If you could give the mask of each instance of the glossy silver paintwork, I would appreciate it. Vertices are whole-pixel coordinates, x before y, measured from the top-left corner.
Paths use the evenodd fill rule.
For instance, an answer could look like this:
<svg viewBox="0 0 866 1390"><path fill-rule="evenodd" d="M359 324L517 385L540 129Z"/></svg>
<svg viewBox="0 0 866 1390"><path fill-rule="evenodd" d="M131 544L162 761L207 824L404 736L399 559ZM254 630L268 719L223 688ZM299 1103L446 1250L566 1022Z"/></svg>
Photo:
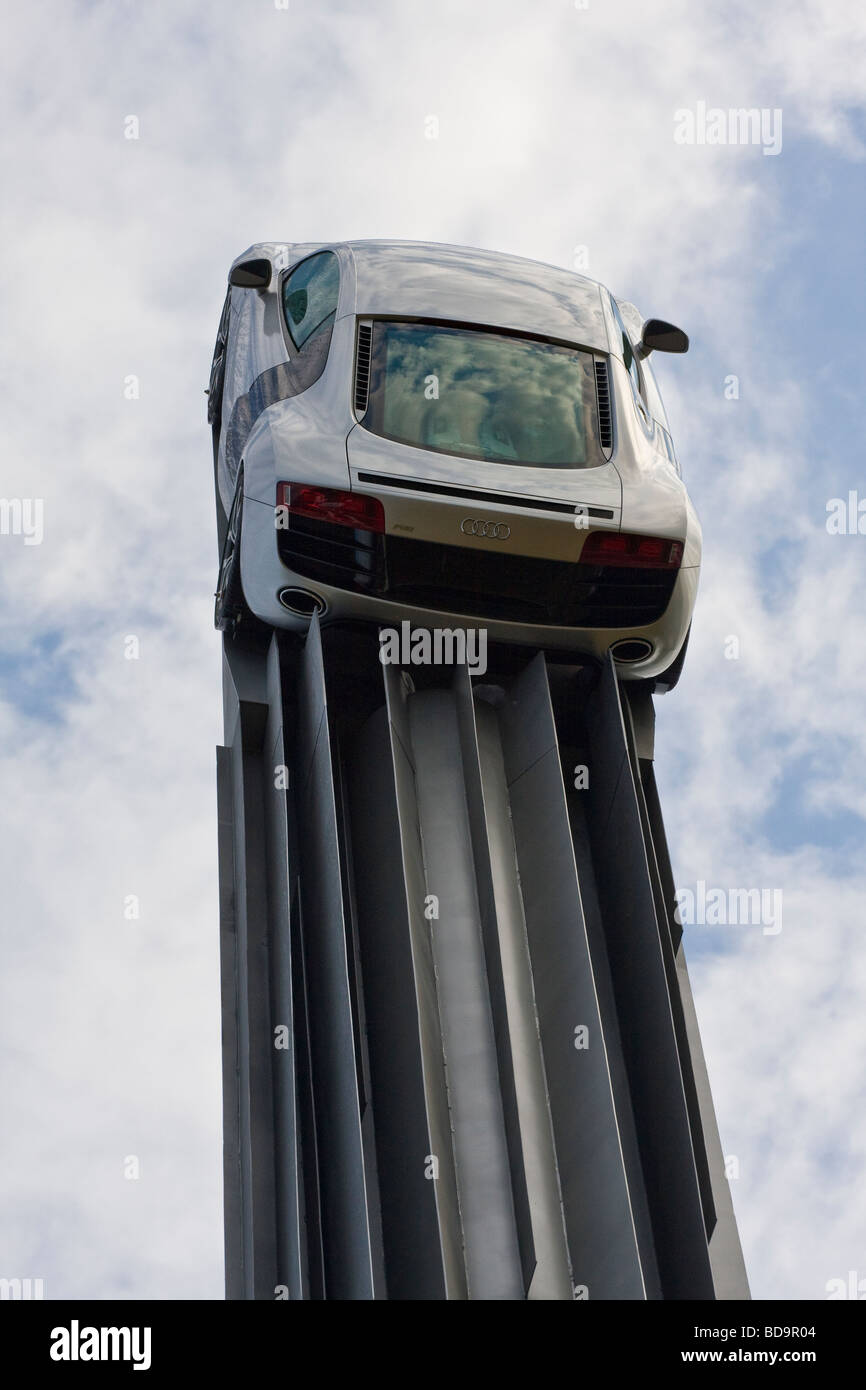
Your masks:
<svg viewBox="0 0 866 1390"><path fill-rule="evenodd" d="M484 626L491 641L522 642L603 656L613 642L638 634L653 644L652 656L621 671L632 678L659 675L675 657L687 633L697 589L701 548L700 526L678 470L665 449L668 424L649 361L642 363L647 404L636 400L606 288L585 277L518 257L460 247L389 241L338 243L256 243L235 260L267 257L275 267L269 290L231 289L231 320L216 477L222 506L229 511L238 479L225 454L225 431L235 402L265 371L291 358L281 320L280 287L286 271L311 254L328 248L340 259L341 286L327 364L321 377L302 394L270 404L254 421L243 451L244 497L241 574L245 598L256 616L275 626L303 629L307 622L284 609L276 596L283 587L295 585L316 591L327 605L324 620L353 617L391 625L409 616L422 626ZM591 520L590 527L669 536L686 542L684 559L668 609L659 622L636 629L578 629L476 620L472 615L415 609L314 583L294 574L278 559L274 530L275 489L279 480L316 482L323 486L372 493L384 503L387 533L467 547L497 546L509 553L578 561L587 532L561 511L525 510L518 505L520 497L608 509L610 517ZM450 320L542 335L588 349L609 358L614 422L614 448L610 462L596 468L569 470L532 468L453 457L382 439L354 418L352 396L357 320L382 315ZM496 493L495 503L410 491L388 481L397 478ZM507 540L469 534L461 527L466 517L510 528ZM633 342L639 339L642 318L633 304L615 301Z"/></svg>
<svg viewBox="0 0 866 1390"><path fill-rule="evenodd" d="M606 352L607 336L599 286L595 282L561 269L498 253L451 246L382 241L351 244L356 270L355 315L428 317L502 327L535 334Z"/></svg>

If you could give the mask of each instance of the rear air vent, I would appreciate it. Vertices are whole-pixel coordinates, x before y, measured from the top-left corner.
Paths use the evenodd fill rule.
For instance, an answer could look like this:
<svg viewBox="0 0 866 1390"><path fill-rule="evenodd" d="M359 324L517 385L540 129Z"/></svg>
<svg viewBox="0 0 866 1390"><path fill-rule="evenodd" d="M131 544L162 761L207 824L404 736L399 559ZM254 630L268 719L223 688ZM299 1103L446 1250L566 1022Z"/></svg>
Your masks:
<svg viewBox="0 0 866 1390"><path fill-rule="evenodd" d="M605 453L609 454L612 450L613 442L612 414L607 361L595 359L595 367L600 445Z"/></svg>
<svg viewBox="0 0 866 1390"><path fill-rule="evenodd" d="M655 570L558 561L473 547L456 546L367 531L292 513L289 527L276 530L279 554L286 567L316 589L323 585L418 609L541 626L623 629L624 650L615 644L613 654L619 664L639 661L652 653L649 643L628 633L658 621L668 608L677 578L677 570ZM310 616L309 596L281 595L282 604Z"/></svg>
<svg viewBox="0 0 866 1390"><path fill-rule="evenodd" d="M615 519L614 509L575 502L569 503L537 497L533 498L506 493L491 492L467 487L457 487L431 483L413 478L399 477L382 473L358 472L358 481L419 492L471 499L529 509L558 512L573 516L578 513L595 518Z"/></svg>
<svg viewBox="0 0 866 1390"><path fill-rule="evenodd" d="M359 324L356 365L354 405L356 414L360 419L366 413L368 403L370 372L372 328L370 324Z"/></svg>

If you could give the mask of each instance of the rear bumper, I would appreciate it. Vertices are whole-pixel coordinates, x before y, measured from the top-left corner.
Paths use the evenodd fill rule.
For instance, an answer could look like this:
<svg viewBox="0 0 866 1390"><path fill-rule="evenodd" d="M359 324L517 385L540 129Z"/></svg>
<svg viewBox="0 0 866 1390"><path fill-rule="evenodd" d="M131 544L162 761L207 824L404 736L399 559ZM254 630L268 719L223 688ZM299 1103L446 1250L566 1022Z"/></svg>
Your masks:
<svg viewBox="0 0 866 1390"><path fill-rule="evenodd" d="M296 575L356 594L436 612L466 613L480 619L575 628L636 628L657 622L668 608L678 572L596 566L511 553L501 550L451 545L401 536L357 530L293 515L288 528L277 532L277 548L281 562Z"/></svg>
<svg viewBox="0 0 866 1390"><path fill-rule="evenodd" d="M278 597L281 588L297 586L315 593L325 604L323 622L355 618L392 626L408 618L418 627L483 627L491 640L579 652L603 658L612 643L633 635L650 641L653 651L646 659L623 668L624 675L644 678L662 673L678 653L691 621L699 574L697 566L669 572L606 568L358 531L293 517L291 530L275 531L273 508L245 498L241 563L242 583L247 603L259 619L277 626L303 631L307 621L285 610Z"/></svg>

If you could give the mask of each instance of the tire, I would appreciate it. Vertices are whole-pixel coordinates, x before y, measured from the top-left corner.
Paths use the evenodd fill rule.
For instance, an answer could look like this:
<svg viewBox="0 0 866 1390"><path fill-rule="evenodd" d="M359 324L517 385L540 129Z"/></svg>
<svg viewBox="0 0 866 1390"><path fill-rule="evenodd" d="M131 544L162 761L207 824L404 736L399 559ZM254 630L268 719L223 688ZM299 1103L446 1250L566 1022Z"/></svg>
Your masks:
<svg viewBox="0 0 866 1390"><path fill-rule="evenodd" d="M215 596L214 624L218 631L234 635L249 612L243 596L240 571L240 554L243 486L240 476L228 523Z"/></svg>
<svg viewBox="0 0 866 1390"><path fill-rule="evenodd" d="M231 293L229 289L222 309L209 379L207 411L207 420L218 430L221 414L229 330L231 299Z"/></svg>

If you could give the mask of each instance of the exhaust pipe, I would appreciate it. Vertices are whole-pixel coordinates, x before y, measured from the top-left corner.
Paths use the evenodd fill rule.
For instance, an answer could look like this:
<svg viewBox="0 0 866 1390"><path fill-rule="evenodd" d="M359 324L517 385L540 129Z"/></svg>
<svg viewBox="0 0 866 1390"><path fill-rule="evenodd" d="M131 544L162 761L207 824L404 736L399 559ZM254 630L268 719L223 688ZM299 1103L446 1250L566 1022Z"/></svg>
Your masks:
<svg viewBox="0 0 866 1390"><path fill-rule="evenodd" d="M611 645L610 650L616 661L625 664L630 664L644 660L652 654L653 650L652 644L648 640L632 638L619 640Z"/></svg>
<svg viewBox="0 0 866 1390"><path fill-rule="evenodd" d="M280 602L290 613L310 620L316 612L322 617L327 610L327 603L320 595L312 591L299 587L290 586L282 589L277 596Z"/></svg>

